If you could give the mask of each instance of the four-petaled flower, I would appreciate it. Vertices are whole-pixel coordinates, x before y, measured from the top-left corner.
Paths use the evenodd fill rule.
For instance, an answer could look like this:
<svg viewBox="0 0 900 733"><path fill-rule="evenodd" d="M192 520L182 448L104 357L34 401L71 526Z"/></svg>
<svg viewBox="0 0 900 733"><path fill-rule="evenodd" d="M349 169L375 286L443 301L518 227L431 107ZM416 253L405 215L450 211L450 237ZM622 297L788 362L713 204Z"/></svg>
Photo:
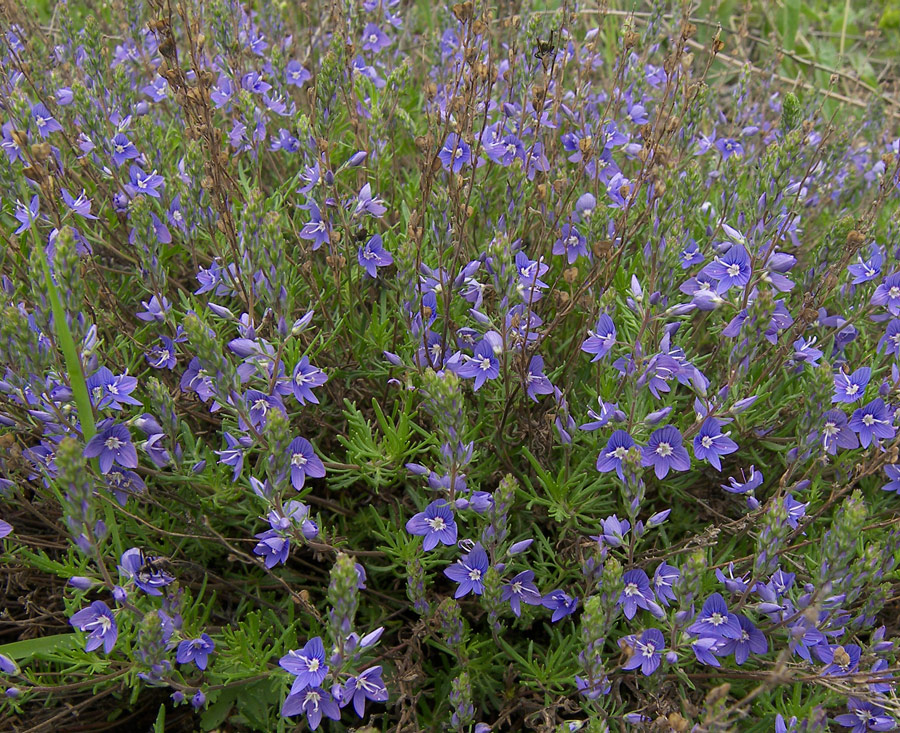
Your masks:
<svg viewBox="0 0 900 733"><path fill-rule="evenodd" d="M678 471L687 471L690 467L690 460L686 450L682 444L682 436L676 428L670 425L666 425L653 432L648 441L648 445L642 448L642 463L643 467L653 466L658 479L663 479L671 469Z"/></svg>
<svg viewBox="0 0 900 733"><path fill-rule="evenodd" d="M103 645L104 653L109 654L115 645L118 634L117 625L113 614L103 601L95 601L87 607L75 613L70 619L70 624L84 632L89 632L85 648L88 653Z"/></svg>
<svg viewBox="0 0 900 733"><path fill-rule="evenodd" d="M458 375L464 378L475 378L474 388L475 392L489 379L496 379L499 375L499 362L488 339L482 339L475 347L473 357L465 357L466 361L458 368Z"/></svg>
<svg viewBox="0 0 900 733"><path fill-rule="evenodd" d="M839 370L834 376L834 382L835 392L832 398L833 403L841 402L848 403L856 402L862 398L870 378L871 370L869 367L861 367L849 375Z"/></svg>
<svg viewBox="0 0 900 733"><path fill-rule="evenodd" d="M531 605L542 605L542 598L538 589L534 582L534 572L530 570L525 570L513 577L503 588L501 594L501 600L509 602L514 614L519 618L521 611L521 602Z"/></svg>
<svg viewBox="0 0 900 733"><path fill-rule="evenodd" d="M481 543L477 543L471 552L462 556L455 564L445 569L444 574L459 585L453 597L460 598L471 592L477 595L482 595L484 577L489 567L489 561L486 553Z"/></svg>
<svg viewBox="0 0 900 733"><path fill-rule="evenodd" d="M304 438L299 437L292 440L288 447L288 452L290 456L290 475L292 486L299 491L304 485L306 477L321 478L325 476L326 471L323 463L317 455L310 442Z"/></svg>
<svg viewBox="0 0 900 733"><path fill-rule="evenodd" d="M693 442L694 454L698 460L706 460L718 470L721 470L720 456L732 453L738 449L738 445L728 437L728 433L722 434L721 429L721 423L715 418L710 417L705 420Z"/></svg>
<svg viewBox="0 0 900 733"><path fill-rule="evenodd" d="M848 424L851 429L859 435L859 441L864 448L868 447L874 438L889 439L895 435L895 429L893 425L893 415L880 397L879 397L853 412Z"/></svg>
<svg viewBox="0 0 900 733"><path fill-rule="evenodd" d="M653 628L644 631L639 638L631 637L634 652L623 667L626 671L640 668L643 675L650 676L659 667L661 659L661 652L665 647L665 640L661 631Z"/></svg>
<svg viewBox="0 0 900 733"><path fill-rule="evenodd" d="M384 249L381 236L376 234L369 239L365 245L359 248L358 253L358 263L365 269L368 276L372 278L377 278L377 268L389 266L393 263L393 257L388 251Z"/></svg>
<svg viewBox="0 0 900 733"><path fill-rule="evenodd" d="M101 473L108 473L115 463L125 468L136 468L138 464L137 454L127 427L109 420L103 427L86 445L84 451L84 456L89 458L98 457Z"/></svg>
<svg viewBox="0 0 900 733"><path fill-rule="evenodd" d="M324 646L321 637L314 637L308 641L302 649L290 651L279 660L279 665L284 669L296 677L291 689L292 695L308 687L319 687L327 676L329 668L326 663Z"/></svg>
<svg viewBox="0 0 900 733"><path fill-rule="evenodd" d="M591 362L595 362L602 358L609 352L616 342L616 329L611 317L607 314L601 314L593 331L588 332L588 338L582 343L581 350L594 356Z"/></svg>
<svg viewBox="0 0 900 733"><path fill-rule="evenodd" d="M739 640L743 637L741 627L738 617L734 614L728 612L727 606L722 596L718 593L714 593L707 599L692 625L687 629L689 633L704 637L716 639L724 639Z"/></svg>
<svg viewBox="0 0 900 733"><path fill-rule="evenodd" d="M176 652L176 661L180 664L184 664L192 662L201 670L205 670L208 662L208 656L215 649L215 644L211 638L204 632L199 638L184 640L179 643Z"/></svg>
<svg viewBox="0 0 900 733"><path fill-rule="evenodd" d="M452 510L445 500L439 499L430 503L424 511L413 516L406 524L406 531L413 535L423 536L423 550L428 551L433 549L440 543L450 546L455 544L457 540L457 527Z"/></svg>

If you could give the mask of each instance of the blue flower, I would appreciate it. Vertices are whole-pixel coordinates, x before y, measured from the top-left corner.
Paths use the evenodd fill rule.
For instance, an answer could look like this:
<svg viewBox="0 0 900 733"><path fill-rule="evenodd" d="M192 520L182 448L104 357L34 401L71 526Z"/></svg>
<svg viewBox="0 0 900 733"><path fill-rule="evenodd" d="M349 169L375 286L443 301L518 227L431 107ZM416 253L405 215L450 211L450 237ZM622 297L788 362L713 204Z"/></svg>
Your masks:
<svg viewBox="0 0 900 733"><path fill-rule="evenodd" d="M605 356L615 344L616 340L616 331L615 326L611 318L608 314L602 314L599 318L594 330L588 333L588 338L582 343L581 350L587 353L595 355L591 362L596 362Z"/></svg>
<svg viewBox="0 0 900 733"><path fill-rule="evenodd" d="M555 623L576 611L578 603L578 598L571 596L559 588L546 594L541 600L542 605L552 611L551 622Z"/></svg>
<svg viewBox="0 0 900 733"><path fill-rule="evenodd" d="M340 709L330 693L317 686L290 692L284 703L280 714L284 717L290 717L302 713L306 715L310 728L316 730L324 716L332 720L340 720Z"/></svg>
<svg viewBox="0 0 900 733"><path fill-rule="evenodd" d="M835 393L832 398L833 403L841 402L848 403L856 402L862 398L870 378L871 370L869 367L863 367L848 375L841 371L835 372L834 379Z"/></svg>
<svg viewBox="0 0 900 733"><path fill-rule="evenodd" d="M650 466L654 467L657 478L663 479L671 469L678 471L687 471L690 467L690 460L687 452L682 445L682 437L679 431L670 424L658 429L650 436L647 446L642 448L642 465L646 467Z"/></svg>
<svg viewBox="0 0 900 733"><path fill-rule="evenodd" d="M95 601L85 608L77 612L70 618L69 623L73 626L89 634L85 648L87 652L93 651L102 645L106 654L110 653L116 643L118 632L114 616L106 604L101 601Z"/></svg>
<svg viewBox="0 0 900 733"><path fill-rule="evenodd" d="M453 565L444 570L444 574L459 585L453 597L460 598L471 592L477 595L483 594L483 584L484 576L489 567L489 561L486 553L480 542L476 544L472 551L464 555Z"/></svg>
<svg viewBox="0 0 900 733"><path fill-rule="evenodd" d="M406 529L410 534L424 537L423 548L426 552L432 550L440 543L450 546L455 544L457 540L457 526L451 509L445 500L440 499L431 502L425 510L413 516L406 524Z"/></svg>
<svg viewBox="0 0 900 733"><path fill-rule="evenodd" d="M715 257L714 261L703 269L702 274L717 280L716 292L720 295L726 292L733 287L743 287L749 282L751 271L750 257L743 245L734 245L721 257Z"/></svg>
<svg viewBox="0 0 900 733"><path fill-rule="evenodd" d="M352 702L354 709L360 718L364 717L366 700L370 700L374 702L384 702L388 700L388 692L382 678L382 666L373 666L354 677L350 677L344 685L340 697L341 708Z"/></svg>
<svg viewBox="0 0 900 733"><path fill-rule="evenodd" d="M864 448L868 447L874 438L889 439L893 437L896 431L893 425L893 416L881 398L877 398L864 406L855 410L848 423L850 428L859 435L860 442Z"/></svg>
<svg viewBox="0 0 900 733"><path fill-rule="evenodd" d="M180 664L186 664L192 662L201 670L205 670L208 662L208 656L215 649L215 644L211 638L204 632L199 638L189 640L185 640L179 643L176 652L176 661Z"/></svg>
<svg viewBox="0 0 900 733"><path fill-rule="evenodd" d="M751 652L755 654L765 654L768 650L767 638L743 615L738 614L737 618L741 629L740 639L729 639L722 647L720 652L723 656L733 653L737 664L741 665L748 659Z"/></svg>
<svg viewBox="0 0 900 733"><path fill-rule="evenodd" d="M629 636L634 651L622 669L631 670L640 667L642 674L649 676L653 674L659 666L661 661L661 652L665 647L665 640L661 631L653 628L644 631L639 639Z"/></svg>
<svg viewBox="0 0 900 733"><path fill-rule="evenodd" d="M89 458L98 457L101 473L108 473L115 462L124 468L136 468L138 464L137 454L128 430L124 425L108 420L103 422L97 427L102 427L87 444L84 450L84 456Z"/></svg>
<svg viewBox="0 0 900 733"><path fill-rule="evenodd" d="M465 356L466 361L458 368L457 373L464 378L475 378L474 390L476 391L489 379L496 379L499 375L499 362L488 339L483 339L476 345L473 357Z"/></svg>
<svg viewBox="0 0 900 733"><path fill-rule="evenodd" d="M306 477L317 478L323 478L326 472L323 462L316 454L310 442L304 438L299 437L292 440L288 447L288 452L290 456L290 474L292 486L298 491L303 487Z"/></svg>
<svg viewBox="0 0 900 733"><path fill-rule="evenodd" d="M738 445L725 434L721 433L721 424L717 419L710 417L705 420L693 442L694 454L698 460L706 460L718 470L722 470L719 456L733 453L738 449Z"/></svg>
<svg viewBox="0 0 900 733"><path fill-rule="evenodd" d="M530 570L520 572L514 577L501 589L501 600L509 602L516 617L520 617L521 609L521 602L531 605L542 605L542 598L538 589L534 582L534 572Z"/></svg>
<svg viewBox="0 0 900 733"><path fill-rule="evenodd" d="M14 231L14 234L19 234L29 229L38 217L40 205L38 196L34 195L27 207L17 200L14 216L20 222L20 226Z"/></svg>
<svg viewBox="0 0 900 733"><path fill-rule="evenodd" d="M729 484L724 484L720 487L731 493L735 493L739 494L751 492L761 485L763 481L763 475L751 465L749 471L749 476L745 477L743 469L741 469L741 474L742 482L740 482L734 477L728 477Z"/></svg>
<svg viewBox="0 0 900 733"><path fill-rule="evenodd" d="M319 404L318 400L312 391L312 388L321 386L327 382L328 377L322 370L310 364L308 357L304 356L295 367L292 374L291 386L294 396L302 406L307 402Z"/></svg>
<svg viewBox="0 0 900 733"><path fill-rule="evenodd" d="M140 548L130 548L123 553L120 559L119 570L126 578L134 582L137 587L149 595L154 596L161 596L163 591L159 590L175 581L174 577L159 567L159 558L146 555Z"/></svg>
<svg viewBox="0 0 900 733"><path fill-rule="evenodd" d="M53 132L59 131L63 129L61 124L55 119L47 108L43 103L37 102L31 109L31 115L37 129L39 135L43 138Z"/></svg>
<svg viewBox="0 0 900 733"><path fill-rule="evenodd" d="M325 662L325 651L321 637L314 637L308 641L302 649L290 651L279 660L279 665L284 669L296 677L290 693L294 694L308 687L317 687L321 685L328 673L329 668Z"/></svg>
<svg viewBox="0 0 900 733"><path fill-rule="evenodd" d="M847 703L849 712L835 717L833 721L846 728L852 728L851 733L866 733L866 731L890 731L896 728L896 721L891 717L885 714L883 708L870 702L850 697Z"/></svg>
<svg viewBox="0 0 900 733"><path fill-rule="evenodd" d="M366 271L367 275L373 279L377 277L377 268L391 265L394 261L392 256L388 251L383 248L381 235L375 234L368 241L365 245L359 248L358 253L358 262Z"/></svg>
<svg viewBox="0 0 900 733"><path fill-rule="evenodd" d="M657 605L654 601L649 579L645 572L640 569L632 569L623 574L624 587L616 604L622 606L624 614L627 619L632 619L639 608L646 610L651 610Z"/></svg>
<svg viewBox="0 0 900 733"><path fill-rule="evenodd" d="M735 614L729 613L725 601L719 593L714 593L707 599L692 625L687 629L689 633L708 638L740 640L742 636L741 626L738 618Z"/></svg>
<svg viewBox="0 0 900 733"><path fill-rule="evenodd" d="M463 166L471 160L471 151L470 146L463 141L456 133L450 133L438 155L444 169L457 173L461 170Z"/></svg>
<svg viewBox="0 0 900 733"><path fill-rule="evenodd" d="M530 361L526 377L526 393L533 401L538 402L537 395L549 394L553 394L553 385L543 372L544 364L543 358L539 355L534 355Z"/></svg>
<svg viewBox="0 0 900 733"><path fill-rule="evenodd" d="M891 491L900 494L900 465L894 464L888 464L884 466L884 470L890 481L889 483L881 487L882 490L887 491Z"/></svg>

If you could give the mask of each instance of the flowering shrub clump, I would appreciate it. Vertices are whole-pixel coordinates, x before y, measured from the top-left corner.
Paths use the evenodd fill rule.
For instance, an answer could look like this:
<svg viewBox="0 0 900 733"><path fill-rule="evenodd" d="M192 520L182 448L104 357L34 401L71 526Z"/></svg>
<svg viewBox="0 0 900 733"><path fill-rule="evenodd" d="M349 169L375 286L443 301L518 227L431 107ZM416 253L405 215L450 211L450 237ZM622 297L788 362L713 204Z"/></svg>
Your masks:
<svg viewBox="0 0 900 733"><path fill-rule="evenodd" d="M843 95L784 85L775 60L725 64L729 34L690 21L681 2L635 16L591 8L513 13L510 3L290 2L211 0L125 0L90 11L74 0L46 20L3 9L0 183L0 544L4 590L0 669L3 730L434 730L885 731L900 726L896 692L900 483L900 242L897 223L900 152L893 109L877 95L851 106Z"/></svg>

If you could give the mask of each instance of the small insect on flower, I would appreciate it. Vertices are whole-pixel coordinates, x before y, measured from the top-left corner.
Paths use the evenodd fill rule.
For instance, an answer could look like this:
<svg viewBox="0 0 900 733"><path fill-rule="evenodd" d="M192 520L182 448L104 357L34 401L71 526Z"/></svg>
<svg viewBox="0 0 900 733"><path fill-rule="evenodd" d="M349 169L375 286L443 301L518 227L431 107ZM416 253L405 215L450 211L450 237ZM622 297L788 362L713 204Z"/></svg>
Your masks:
<svg viewBox="0 0 900 733"><path fill-rule="evenodd" d="M556 46L554 42L554 36L555 30L551 28L549 39L546 41L539 39L537 41L537 47L534 52L534 58L545 61L545 57L552 53L556 50Z"/></svg>

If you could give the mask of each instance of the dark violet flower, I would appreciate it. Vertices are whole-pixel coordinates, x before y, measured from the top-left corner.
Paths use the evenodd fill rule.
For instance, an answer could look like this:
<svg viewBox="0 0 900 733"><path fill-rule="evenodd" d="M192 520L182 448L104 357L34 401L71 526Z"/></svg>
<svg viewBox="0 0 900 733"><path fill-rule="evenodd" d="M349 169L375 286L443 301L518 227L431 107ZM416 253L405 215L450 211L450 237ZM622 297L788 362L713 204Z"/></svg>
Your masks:
<svg viewBox="0 0 900 733"><path fill-rule="evenodd" d="M630 522L626 519L619 519L615 514L604 518L601 522L602 531L600 535L592 538L611 547L619 547L623 545L625 538L631 527Z"/></svg>
<svg viewBox="0 0 900 733"><path fill-rule="evenodd" d="M461 170L463 166L471 160L471 148L455 133L450 133L438 155L444 169L457 173Z"/></svg>
<svg viewBox="0 0 900 733"><path fill-rule="evenodd" d="M4 538L8 536L12 533L13 529L12 525L7 522L3 520L0 520L0 539Z"/></svg>
<svg viewBox="0 0 900 733"><path fill-rule="evenodd" d="M185 640L179 643L176 652L176 661L180 664L195 663L200 670L205 670L208 662L208 656L215 649L215 644L211 638L204 632L199 638L189 640Z"/></svg>
<svg viewBox="0 0 900 733"><path fill-rule="evenodd" d="M749 476L745 476L742 468L741 473L742 482L740 482L734 477L729 477L729 484L724 484L720 487L731 493L737 493L739 494L751 492L762 484L764 476L751 465L749 471Z"/></svg>
<svg viewBox="0 0 900 733"><path fill-rule="evenodd" d="M694 439L693 444L695 457L699 460L706 460L718 470L721 470L720 456L733 453L738 449L738 445L728 437L728 433L722 434L721 429L721 424L717 419L709 417L703 423L698 434Z"/></svg>
<svg viewBox="0 0 900 733"><path fill-rule="evenodd" d="M622 669L631 670L640 668L643 675L648 676L653 674L659 666L661 661L661 653L665 646L664 636L660 630L653 628L644 631L639 638L629 637L634 651Z"/></svg>
<svg viewBox="0 0 900 733"><path fill-rule="evenodd" d="M349 678L342 688L340 699L341 708L352 702L354 709L361 719L364 715L366 701L383 702L388 701L388 692L382 678L382 669L380 665L368 668L357 676Z"/></svg>
<svg viewBox="0 0 900 733"><path fill-rule="evenodd" d="M539 355L534 355L530 361L526 378L526 393L533 401L538 402L537 395L549 394L553 394L553 385L543 372L544 365L543 358Z"/></svg>
<svg viewBox="0 0 900 733"><path fill-rule="evenodd" d="M110 653L116 643L118 632L114 616L105 603L101 601L95 601L87 607L75 613L70 619L69 623L84 632L90 632L86 642L85 651L90 652L96 649L102 645L106 654Z"/></svg>
<svg viewBox="0 0 900 733"><path fill-rule="evenodd" d="M634 617L638 608L649 610L655 605L649 579L645 572L640 569L632 569L624 573L623 578L624 587L616 604L622 606L625 617L630 620Z"/></svg>
<svg viewBox="0 0 900 733"><path fill-rule="evenodd" d="M483 584L484 576L489 567L489 561L486 552L479 541L471 552L462 556L457 562L444 570L444 574L459 585L453 597L460 598L471 592L477 595L483 594Z"/></svg>
<svg viewBox="0 0 900 733"><path fill-rule="evenodd" d="M37 102L31 109L31 115L37 129L39 135L43 138L52 133L63 129L61 124L55 119L47 108L43 103Z"/></svg>
<svg viewBox="0 0 900 733"><path fill-rule="evenodd" d="M622 466L622 462L631 447L635 447L635 442L627 432L623 430L616 430L610 437L605 448L600 453L597 460L596 467L597 471L604 473L615 470L619 478L624 481L624 475Z"/></svg>
<svg viewBox="0 0 900 733"><path fill-rule="evenodd" d="M534 582L534 571L526 570L513 577L508 583L503 586L500 600L509 602L516 617L520 616L522 602L531 605L542 605L542 598L538 589Z"/></svg>
<svg viewBox="0 0 900 733"><path fill-rule="evenodd" d="M292 486L298 491L303 487L306 477L317 478L323 478L326 472L323 462L316 454L310 442L304 438L299 437L292 440L288 447L288 452L290 456L290 474Z"/></svg>
<svg viewBox="0 0 900 733"><path fill-rule="evenodd" d="M367 242L364 246L359 247L358 252L358 262L366 271L367 275L373 279L377 277L377 268L391 265L394 261L392 255L388 251L384 249L381 236L375 233Z"/></svg>
<svg viewBox="0 0 900 733"><path fill-rule="evenodd" d="M616 331L614 323L608 314L601 314L593 331L589 331L587 339L582 343L581 350L587 353L595 355L591 362L597 361L605 356L615 344L616 338Z"/></svg>
<svg viewBox="0 0 900 733"><path fill-rule="evenodd" d="M475 378L474 388L475 392L489 379L496 379L499 375L499 362L489 341L485 338L478 342L475 348L473 357L465 356L465 362L458 368L457 373L464 378Z"/></svg>
<svg viewBox="0 0 900 733"><path fill-rule="evenodd" d="M440 543L449 546L455 545L457 538L457 527L452 510L445 500L440 499L431 502L425 510L413 516L406 524L406 531L411 534L424 537L423 548L426 552L432 550Z"/></svg>
<svg viewBox="0 0 900 733"><path fill-rule="evenodd" d="M689 633L704 637L709 637L715 639L723 639L740 640L742 636L740 623L738 618L735 614L729 613L725 601L719 593L714 593L707 599L692 625L687 629Z"/></svg>
<svg viewBox="0 0 900 733"><path fill-rule="evenodd" d="M867 448L874 438L889 439L893 437L896 431L893 425L893 416L881 398L877 398L866 405L854 411L848 423L849 427L858 434L862 447Z"/></svg>
<svg viewBox="0 0 900 733"><path fill-rule="evenodd" d="M714 261L703 269L703 274L717 280L716 292L720 295L726 292L733 287L744 287L749 281L751 272L750 257L743 245L733 245L722 257L715 257Z"/></svg>
<svg viewBox="0 0 900 733"><path fill-rule="evenodd" d="M329 668L325 662L325 652L323 643L321 638L317 636L309 640L301 650L292 650L280 659L279 665L284 669L296 677L291 689L292 695L308 687L317 687L321 685L327 675Z"/></svg>
<svg viewBox="0 0 900 733"><path fill-rule="evenodd" d="M750 654L765 654L768 650L768 643L766 638L745 616L738 614L737 618L741 629L741 635L739 639L728 639L718 653L723 656L733 653L737 664L741 665L748 659Z"/></svg>
<svg viewBox="0 0 900 733"><path fill-rule="evenodd" d="M547 593L541 600L543 606L553 611L551 618L551 622L555 623L564 618L574 613L577 608L578 602L578 597L574 598L560 589Z"/></svg>
<svg viewBox="0 0 900 733"><path fill-rule="evenodd" d="M877 287L870 301L872 305L882 306L886 305L890 313L895 316L900 315L900 272L895 272L885 278L883 282Z"/></svg>
<svg viewBox="0 0 900 733"><path fill-rule="evenodd" d="M679 431L670 424L658 429L650 436L647 446L642 448L642 465L646 467L650 466L654 467L657 478L661 479L665 477L670 469L678 471L687 471L690 467L690 460L687 452L682 445L682 437Z"/></svg>
<svg viewBox="0 0 900 733"><path fill-rule="evenodd" d="M127 427L109 420L104 428L99 431L86 445L84 451L84 456L90 458L98 457L101 473L108 473L115 463L124 468L136 468L138 464L137 454Z"/></svg>
<svg viewBox="0 0 900 733"><path fill-rule="evenodd" d="M139 589L152 596L162 596L161 588L165 587L174 582L175 578L161 568L159 558L147 555L140 549L135 547L125 551L120 558L119 570L122 575L133 582Z"/></svg>
<svg viewBox="0 0 900 733"><path fill-rule="evenodd" d="M835 392L832 398L832 403L842 402L845 403L852 403L858 401L863 397L865 390L870 378L871 370L869 367L862 367L849 375L841 371L836 372L834 376L834 382Z"/></svg>
<svg viewBox="0 0 900 733"><path fill-rule="evenodd" d="M891 717L885 714L882 708L870 702L850 697L847 703L849 712L835 717L834 721L845 728L851 728L851 733L865 733L869 731L888 731L895 730L897 726L896 721Z"/></svg>
<svg viewBox="0 0 900 733"><path fill-rule="evenodd" d="M330 693L318 687L310 687L289 694L284 703L281 712L282 717L289 717L301 714L305 714L311 730L316 730L322 721L323 716L335 721L340 720L341 715L339 707Z"/></svg>

